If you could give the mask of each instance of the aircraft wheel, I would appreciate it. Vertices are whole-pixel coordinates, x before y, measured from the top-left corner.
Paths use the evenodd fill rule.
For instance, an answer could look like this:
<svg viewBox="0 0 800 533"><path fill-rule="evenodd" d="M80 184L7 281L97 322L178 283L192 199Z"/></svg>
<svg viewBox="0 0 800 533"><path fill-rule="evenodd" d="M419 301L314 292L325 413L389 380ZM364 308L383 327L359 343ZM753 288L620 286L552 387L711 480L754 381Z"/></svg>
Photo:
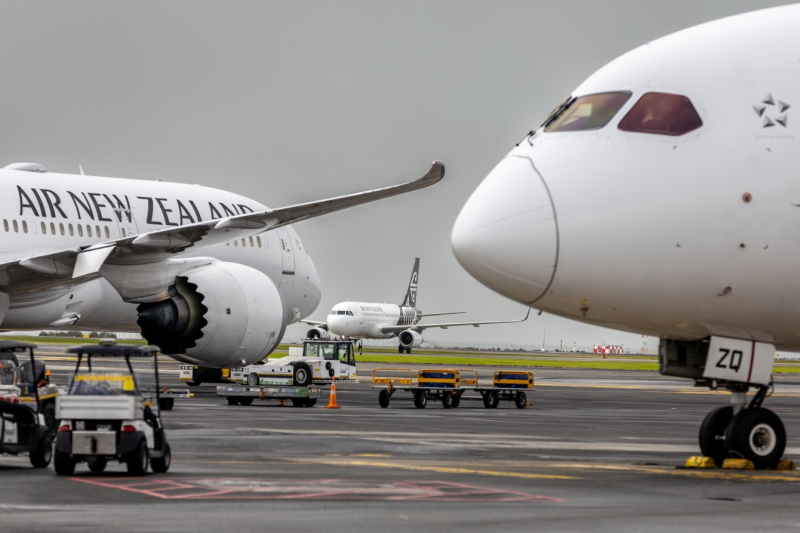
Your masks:
<svg viewBox="0 0 800 533"><path fill-rule="evenodd" d="M491 409L497 407L499 403L499 399L497 393L493 391L488 391L490 392L486 392L483 399L485 408Z"/></svg>
<svg viewBox="0 0 800 533"><path fill-rule="evenodd" d="M408 347L410 348L406 348L406 352L407 354L411 354L412 352L412 348Z"/></svg>
<svg viewBox="0 0 800 533"><path fill-rule="evenodd" d="M390 397L387 390L383 389L379 391L379 404L381 408L387 408L389 405L390 401Z"/></svg>
<svg viewBox="0 0 800 533"><path fill-rule="evenodd" d="M527 400L526 393L524 392L519 392L515 397L515 404L517 408L522 409L526 408L527 406Z"/></svg>
<svg viewBox="0 0 800 533"><path fill-rule="evenodd" d="M711 411L705 418L701 426L699 434L699 443L702 455L713 459L716 466L721 467L724 460L728 455L728 450L725 443L725 433L733 418L733 406L724 406Z"/></svg>
<svg viewBox="0 0 800 533"><path fill-rule="evenodd" d="M243 397L239 398L239 405L246 406L250 406L253 402L253 398L251 397Z"/></svg>
<svg viewBox="0 0 800 533"><path fill-rule="evenodd" d="M56 449L54 456L54 464L56 475L72 475L74 472L76 463L74 459L67 453L60 452Z"/></svg>
<svg viewBox="0 0 800 533"><path fill-rule="evenodd" d="M753 408L740 411L733 419L726 431L726 443L729 452L734 452L753 462L756 469L774 468L782 458L786 445L786 433L783 423L775 413L765 408Z"/></svg>
<svg viewBox="0 0 800 533"><path fill-rule="evenodd" d="M90 460L87 460L88 466L90 470L95 473L102 473L105 469L107 465L107 459L104 457L95 457Z"/></svg>
<svg viewBox="0 0 800 533"><path fill-rule="evenodd" d="M403 346L401 344L398 348L398 350L400 354L404 353L404 349L405 350Z"/></svg>
<svg viewBox="0 0 800 533"><path fill-rule="evenodd" d="M452 408L453 404L453 394L447 391L446 390L443 394L442 399L443 408L448 409Z"/></svg>
<svg viewBox="0 0 800 533"><path fill-rule="evenodd" d="M421 391L417 391L414 396L414 404L416 408L422 409L426 407L427 403L427 395Z"/></svg>

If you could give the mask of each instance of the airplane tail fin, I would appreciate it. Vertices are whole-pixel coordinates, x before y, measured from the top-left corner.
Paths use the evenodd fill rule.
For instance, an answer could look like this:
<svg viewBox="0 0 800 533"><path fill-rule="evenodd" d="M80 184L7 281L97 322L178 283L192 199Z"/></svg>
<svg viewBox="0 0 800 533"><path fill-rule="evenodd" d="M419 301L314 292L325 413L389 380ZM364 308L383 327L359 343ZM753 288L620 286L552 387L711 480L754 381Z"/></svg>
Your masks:
<svg viewBox="0 0 800 533"><path fill-rule="evenodd" d="M418 279L420 258L416 258L411 276L405 297L401 306L416 307L416 303Z"/></svg>

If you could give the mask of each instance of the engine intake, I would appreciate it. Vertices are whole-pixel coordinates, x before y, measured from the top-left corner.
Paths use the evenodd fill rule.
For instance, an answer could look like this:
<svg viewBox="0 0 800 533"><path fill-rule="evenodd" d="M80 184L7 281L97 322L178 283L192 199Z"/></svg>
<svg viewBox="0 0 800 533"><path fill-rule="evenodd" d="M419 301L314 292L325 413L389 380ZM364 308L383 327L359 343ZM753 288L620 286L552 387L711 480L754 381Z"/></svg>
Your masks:
<svg viewBox="0 0 800 533"><path fill-rule="evenodd" d="M306 335L307 339L330 340L330 334L328 330L318 327L316 328L309 329Z"/></svg>
<svg viewBox="0 0 800 533"><path fill-rule="evenodd" d="M407 349L410 348L414 348L419 346L423 343L423 338L421 334L414 330L405 330L398 335L399 341L400 346Z"/></svg>

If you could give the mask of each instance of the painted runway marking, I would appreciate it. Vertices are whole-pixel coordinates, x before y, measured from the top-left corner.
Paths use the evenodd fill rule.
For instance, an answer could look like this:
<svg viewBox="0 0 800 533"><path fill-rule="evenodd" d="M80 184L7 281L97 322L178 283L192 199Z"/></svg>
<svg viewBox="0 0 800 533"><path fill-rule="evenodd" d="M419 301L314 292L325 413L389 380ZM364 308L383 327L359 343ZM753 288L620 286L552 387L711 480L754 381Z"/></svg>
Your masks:
<svg viewBox="0 0 800 533"><path fill-rule="evenodd" d="M559 503L565 500L552 497L525 493L516 491L440 481L388 482L359 481L343 479L329 479L305 481L291 480L265 480L242 478L148 479L120 478L93 479L72 477L71 480L107 488L122 490L167 500L216 499L259 499L282 500L298 499L313 500L386 500L460 502L468 501L481 502L544 502Z"/></svg>

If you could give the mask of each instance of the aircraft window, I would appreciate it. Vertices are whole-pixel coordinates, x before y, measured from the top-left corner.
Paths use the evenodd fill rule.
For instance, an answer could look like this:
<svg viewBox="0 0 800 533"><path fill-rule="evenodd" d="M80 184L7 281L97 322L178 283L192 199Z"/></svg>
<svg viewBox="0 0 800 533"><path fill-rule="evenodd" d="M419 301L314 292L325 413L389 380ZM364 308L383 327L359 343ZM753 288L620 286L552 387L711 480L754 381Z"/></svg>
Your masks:
<svg viewBox="0 0 800 533"><path fill-rule="evenodd" d="M281 237L280 242L281 240L282 249L284 250L286 249L285 246L283 239Z"/></svg>
<svg viewBox="0 0 800 533"><path fill-rule="evenodd" d="M260 248L262 247L262 243L260 237L257 236L256 239L258 247Z"/></svg>
<svg viewBox="0 0 800 533"><path fill-rule="evenodd" d="M69 230L70 236L74 236L74 229L72 224L71 223L67 225Z"/></svg>
<svg viewBox="0 0 800 533"><path fill-rule="evenodd" d="M9 227L7 219L4 219L3 222L4 228L7 233L9 231Z"/></svg>
<svg viewBox="0 0 800 533"><path fill-rule="evenodd" d="M45 222L41 222L41 226L42 234L46 234L47 232L47 226Z"/></svg>
<svg viewBox="0 0 800 533"><path fill-rule="evenodd" d="M88 237L92 237L92 229L91 225L87 225L86 231ZM98 235L99 237L99 232Z"/></svg>
<svg viewBox="0 0 800 533"><path fill-rule="evenodd" d="M126 233L124 228L121 228L121 235L122 237L126 237ZM63 231L62 229L62 233L63 235Z"/></svg>
<svg viewBox="0 0 800 533"><path fill-rule="evenodd" d="M238 240L234 240L236 241L233 241L234 246L237 246L238 248Z"/></svg>
<svg viewBox="0 0 800 533"><path fill-rule="evenodd" d="M623 131L673 136L680 136L701 127L702 121L688 98L682 95L655 92L644 94L620 122L618 128Z"/></svg>
<svg viewBox="0 0 800 533"><path fill-rule="evenodd" d="M348 316L354 316L353 312L349 311L346 312Z"/></svg>
<svg viewBox="0 0 800 533"><path fill-rule="evenodd" d="M105 226L105 234L106 238L110 238L109 226ZM99 229L98 231L98 236L99 234Z"/></svg>
<svg viewBox="0 0 800 533"><path fill-rule="evenodd" d="M336 310L332 310L330 314L331 315L337 315L337 311Z"/></svg>
<svg viewBox="0 0 800 533"><path fill-rule="evenodd" d="M51 222L50 225L50 230L51 234L55 235L56 233L55 224Z"/></svg>
<svg viewBox="0 0 800 533"><path fill-rule="evenodd" d="M575 99L570 103L558 114L553 117L545 127L545 131L549 132L566 131L577 131L599 129L605 126L630 97L632 93L625 91L617 92L601 93L582 96Z"/></svg>
<svg viewBox="0 0 800 533"><path fill-rule="evenodd" d="M252 236L250 236L249 239L249 243L251 247L254 247L255 246L254 243Z"/></svg>
<svg viewBox="0 0 800 533"><path fill-rule="evenodd" d="M23 220L22 223L23 232L26 233L28 233L28 226L27 222Z"/></svg>
<svg viewBox="0 0 800 533"><path fill-rule="evenodd" d="M83 236L83 229L81 224L77 224L78 235L81 237Z"/></svg>
<svg viewBox="0 0 800 533"><path fill-rule="evenodd" d="M18 224L16 220L12 220L13 224L14 232L17 233L19 232L19 229Z"/></svg>
<svg viewBox="0 0 800 533"><path fill-rule="evenodd" d="M60 223L59 225L61 236L65 235L65 229L63 223Z"/></svg>
<svg viewBox="0 0 800 533"><path fill-rule="evenodd" d="M338 315L345 315L348 313L345 311L338 311Z"/></svg>
<svg viewBox="0 0 800 533"><path fill-rule="evenodd" d="M230 246L230 245L229 241L227 244L226 242L226 246Z"/></svg>
<svg viewBox="0 0 800 533"><path fill-rule="evenodd" d="M246 246L246 242L244 238L241 239L242 247L245 247Z"/></svg>

